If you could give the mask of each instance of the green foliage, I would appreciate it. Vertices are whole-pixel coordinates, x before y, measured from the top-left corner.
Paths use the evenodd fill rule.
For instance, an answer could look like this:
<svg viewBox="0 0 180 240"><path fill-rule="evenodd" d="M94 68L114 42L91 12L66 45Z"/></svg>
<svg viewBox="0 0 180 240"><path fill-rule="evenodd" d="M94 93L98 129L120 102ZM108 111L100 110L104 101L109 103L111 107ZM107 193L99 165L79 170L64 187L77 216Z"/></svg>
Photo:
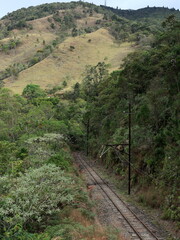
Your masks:
<svg viewBox="0 0 180 240"><path fill-rule="evenodd" d="M8 31L15 29L19 29L28 28L32 29L32 25L28 24L27 23L24 18L23 20L22 18L22 20L14 21L15 22L12 21L10 25L9 23L7 30L8 28Z"/></svg>
<svg viewBox="0 0 180 240"><path fill-rule="evenodd" d="M20 153L18 150L17 146L13 143L10 143L6 141L1 141L0 144L0 153L1 151L0 160L0 176L5 174L10 174L14 175L18 174L18 172L22 171L23 167L23 163L22 159L18 158L18 156Z"/></svg>
<svg viewBox="0 0 180 240"><path fill-rule="evenodd" d="M30 84L26 86L23 91L22 95L28 99L29 100L34 100L32 99L40 97L45 96L45 93L42 89L41 90L39 85L32 84Z"/></svg>
<svg viewBox="0 0 180 240"><path fill-rule="evenodd" d="M180 209L178 205L180 198L179 200L179 195L178 198L175 197L176 193L174 195L173 191L170 195L166 196L164 210L163 215L163 219L167 220L170 219L174 221L180 222Z"/></svg>
<svg viewBox="0 0 180 240"><path fill-rule="evenodd" d="M5 24L1 23L0 24L0 40L4 38L8 37L9 33Z"/></svg>
<svg viewBox="0 0 180 240"><path fill-rule="evenodd" d="M23 93L24 97L17 95L13 95L8 89L0 89L0 125L1 129L0 134L0 149L1 153L0 160L0 239L41 239L51 239L48 233L39 234L49 225L54 224L53 219L66 205L70 205L75 208L79 207L80 203L88 200L82 193L80 186L67 173L68 171L72 173L71 158L67 143L76 141L81 142L83 138L83 130L81 124L82 117L84 109L84 101L76 99L76 102L61 102L58 97L47 97L45 92L36 85L31 85L26 87ZM75 92L78 92L79 86L77 83Z"/></svg>
<svg viewBox="0 0 180 240"><path fill-rule="evenodd" d="M1 239L4 240L49 240L51 239L47 233L37 234L33 234L28 232L24 230L23 229L21 225L19 224L16 225L12 228L7 231L6 230L5 236L1 235Z"/></svg>
<svg viewBox="0 0 180 240"><path fill-rule="evenodd" d="M72 37L74 37L78 36L78 32L77 28L73 28L72 31Z"/></svg>
<svg viewBox="0 0 180 240"><path fill-rule="evenodd" d="M12 185L12 181L11 183L10 178L9 176L0 176L0 196L4 195L8 193Z"/></svg>
<svg viewBox="0 0 180 240"><path fill-rule="evenodd" d="M15 78L17 78L19 73L20 72L26 69L27 68L26 64L17 63L13 63L15 64L8 66L8 68L7 68L3 71L0 72L0 80L2 80L8 77L13 76Z"/></svg>
<svg viewBox="0 0 180 240"><path fill-rule="evenodd" d="M86 97L90 99L96 97L98 94L98 88L100 84L108 75L107 65L103 62L99 62L96 66L87 66L85 71L84 73L84 77L85 75L82 85L82 87Z"/></svg>
<svg viewBox="0 0 180 240"><path fill-rule="evenodd" d="M48 227L46 231L48 232L48 233L52 238L61 237L64 239L70 240L74 239L73 232L77 232L81 233L86 229L81 224L73 222L68 219L65 219L63 223L60 225L55 226L51 227ZM86 228L87 230L87 227Z"/></svg>
<svg viewBox="0 0 180 240"><path fill-rule="evenodd" d="M116 143L128 143L128 102L132 102L132 140L133 162L132 167L133 175L132 179L136 179L136 183L141 181L141 176L139 172L142 174L142 179L146 179L149 185L151 185L147 176L151 176L156 181L156 191L166 192L166 196L173 196L172 204L166 204L164 199L155 198L155 194L148 194L147 200L149 196L148 206L158 207L161 202L165 209L166 216L177 221L179 214L176 210L178 203L178 184L180 180L179 175L179 152L178 148L179 144L179 108L177 102L180 90L179 65L179 21L172 16L166 20L164 26L166 30L162 33L157 35L149 49L142 49L131 54L125 59L122 70L100 76L99 77L98 67L88 67L86 73L82 86L83 96L87 103L84 119L85 128L89 130L88 141L90 150L92 154L97 155L102 145ZM113 150L102 157L106 164L112 168L113 164L116 172L120 172L127 171L127 157L124 152L117 155L117 151ZM114 16L112 21L119 21L121 20ZM125 152L129 149L125 147Z"/></svg>
<svg viewBox="0 0 180 240"><path fill-rule="evenodd" d="M67 81L64 80L63 83L63 87L66 87L67 85ZM74 48L73 47L73 49L74 49Z"/></svg>
<svg viewBox="0 0 180 240"><path fill-rule="evenodd" d="M25 160L26 167L31 167L35 168L40 167L47 163L49 159L50 158L56 154L56 152L60 151L60 149L64 149L66 147L67 149L67 146L65 142L64 136L60 134L56 134L50 133L48 134L44 134L44 136L42 137L32 137L25 141L25 145L28 150L28 156ZM63 158L62 161L65 161Z"/></svg>
<svg viewBox="0 0 180 240"><path fill-rule="evenodd" d="M144 18L146 18L146 20L153 19L157 19L161 21L166 17L167 17L172 14L177 16L178 18L179 16L179 11L174 9L175 8L170 9L163 7L149 7L143 8L136 10L130 10L114 9L110 7L103 7L108 10L108 9L112 11L118 15L122 17L124 17L128 19L135 20L139 19L139 20L143 21Z"/></svg>
<svg viewBox="0 0 180 240"><path fill-rule="evenodd" d="M61 28L64 30L70 29L75 27L75 21L73 15L69 14L66 14L61 22L62 23Z"/></svg>
<svg viewBox="0 0 180 240"><path fill-rule="evenodd" d="M0 128L2 128L2 130L0 134L0 139L3 140L10 140L14 141L17 138L21 131L20 124L21 119L20 116L20 109L22 108L22 104L26 102L20 97L20 98L13 96L9 89L1 89L0 92L0 97L1 101L0 106L1 110L0 115Z"/></svg>
<svg viewBox="0 0 180 240"><path fill-rule="evenodd" d="M73 187L73 180L64 174L62 170L54 165L47 164L37 169L30 169L23 175L17 178L15 185L11 188L9 193L4 200L0 210L3 222L6 229L20 223L27 229L31 229L31 231L41 226L39 224L46 220L47 216L49 216L59 211L61 206L68 204L72 202L74 198Z"/></svg>
<svg viewBox="0 0 180 240"><path fill-rule="evenodd" d="M156 34L162 31L163 31L162 25L162 21L163 21L165 17L169 17L169 15L174 15L178 18L180 19L180 15L178 10L165 8L151 7L144 8L136 10L127 10L115 9L108 7L102 7L107 10L111 10L111 11L116 14L112 14L110 17L113 21L111 24L110 29L111 34L119 41L129 40L130 41L134 41L138 44L142 45L143 42L146 41L147 37L151 35L152 34ZM105 18L107 21L109 14L109 12L108 15L106 14Z"/></svg>
<svg viewBox="0 0 180 240"><path fill-rule="evenodd" d="M21 43L19 39L12 39L10 40L6 43L0 42L0 50L6 53L7 53L12 49L14 49L18 47Z"/></svg>
<svg viewBox="0 0 180 240"><path fill-rule="evenodd" d="M70 169L71 164L70 166L71 154L70 156L69 152L66 151L62 149L62 150L58 152L54 155L49 158L48 163L53 164L54 164L59 167L63 170L69 171Z"/></svg>
<svg viewBox="0 0 180 240"><path fill-rule="evenodd" d="M92 154L97 155L102 145L109 143L128 143L128 102L132 101L132 147L133 155L132 184L138 183L142 189L146 182L151 190L151 185L155 183L156 188L138 197L141 201L153 207L159 207L161 202L164 213L164 217L179 221L178 197L177 190L179 182L180 168L178 159L179 153L179 100L180 85L179 36L179 21L173 16L168 17L163 23L163 31L157 15L160 9L148 8L137 12L129 11L129 16L133 21L124 18L127 13L122 10L118 11L119 16L88 3L81 2L61 3L46 4L17 11L6 16L7 26L1 25L0 38L8 34L7 30L16 27L22 28L27 27L26 21L53 14L53 19L49 19L52 28L61 26L61 30L71 32L74 37L85 32L91 32L102 26L108 28L117 41L136 41L142 48L125 59L122 70L108 74L108 67L103 61L94 66L87 66L82 85L76 83L71 92L63 93L63 99L58 96L50 97L37 85L30 84L23 90L23 97L15 96L9 91L5 89L0 89L0 176L0 202L1 206L0 225L1 238L8 239L48 239L59 236L69 239L74 239L71 235L73 229L84 232L84 228L74 223L62 225L47 230L47 234L28 233L41 231L50 223L51 217L55 216L66 204L70 204L78 208L81 202L86 202L87 198L80 189L74 188L74 182L65 172L72 170L69 151L67 143L77 149L85 148L85 131L89 133L89 148ZM37 51L29 63L24 64L16 63L0 73L0 80L10 76L17 77L19 72L47 57L65 37L59 36L48 45ZM128 147L126 147L119 158L113 148L102 157L106 166L111 168L123 178L126 176ZM78 29L76 25L76 20L93 14L99 12L104 14L104 19L97 22L97 26ZM8 51L18 46L13 40L0 47ZM86 218L92 219L89 209L80 208ZM143 19L146 11L150 15L156 16L154 20L150 19ZM83 13L79 14L74 9L79 5L84 8ZM164 192L164 198L156 197L156 191ZM47 93L52 94L58 91L60 87L55 87ZM63 16L58 10L69 9ZM133 19L137 13L140 22ZM153 38L153 33L162 31ZM167 13L172 11L161 9ZM66 87L65 81L62 87ZM73 44L70 49L74 49Z"/></svg>
<svg viewBox="0 0 180 240"><path fill-rule="evenodd" d="M50 94L54 94L60 90L62 90L62 87L60 86L56 86L51 89L46 90L47 93ZM55 100L55 97L54 98ZM57 99L57 98L56 97L56 99ZM58 104L58 101L57 102Z"/></svg>

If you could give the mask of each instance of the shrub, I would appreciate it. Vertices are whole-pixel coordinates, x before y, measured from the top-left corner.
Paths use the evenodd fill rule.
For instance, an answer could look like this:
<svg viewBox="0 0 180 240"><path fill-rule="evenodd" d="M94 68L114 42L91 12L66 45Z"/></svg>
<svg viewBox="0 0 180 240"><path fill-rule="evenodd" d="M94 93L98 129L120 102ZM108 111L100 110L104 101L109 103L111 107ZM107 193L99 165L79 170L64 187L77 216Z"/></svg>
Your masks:
<svg viewBox="0 0 180 240"><path fill-rule="evenodd" d="M1 176L0 179L0 195L7 194L11 186L11 182L9 178L9 176Z"/></svg>
<svg viewBox="0 0 180 240"><path fill-rule="evenodd" d="M66 170L66 171L70 169L70 161L71 157L69 153L66 151L62 149L60 150L62 151L60 151L56 154L51 157L50 158L48 161L48 163L50 163L54 164L62 169L62 170Z"/></svg>
<svg viewBox="0 0 180 240"><path fill-rule="evenodd" d="M2 217L4 228L8 229L18 224L22 225L27 230L30 226L31 231L41 226L38 224L47 221L48 217L55 213L59 212L62 207L72 202L74 198L73 181L70 177L66 176L62 170L54 165L45 165L40 168L36 169L31 169L23 175L16 179L16 183L11 189L8 196L4 198L0 208L0 215Z"/></svg>
<svg viewBox="0 0 180 240"><path fill-rule="evenodd" d="M21 225L17 225L15 226L11 229L10 229L6 232L6 236L4 236L0 235L0 239L5 240L49 240L51 239L47 233L37 234L30 233L26 231L24 231Z"/></svg>
<svg viewBox="0 0 180 240"><path fill-rule="evenodd" d="M71 45L69 49L71 50L69 51L73 51L75 48L75 47Z"/></svg>
<svg viewBox="0 0 180 240"><path fill-rule="evenodd" d="M41 97L45 97L46 94L45 93L40 87L39 85L32 84L28 84L23 90L22 96L28 99L29 100L31 100L35 98Z"/></svg>
<svg viewBox="0 0 180 240"><path fill-rule="evenodd" d="M67 81L64 80L62 84L64 88L65 87L67 86ZM72 50L75 48L72 46L71 45L70 48L72 47Z"/></svg>
<svg viewBox="0 0 180 240"><path fill-rule="evenodd" d="M0 158L0 175L2 175L8 173L12 173L13 169L13 163L15 163L17 159L16 160L16 155L17 149L15 144L14 143L10 143L6 141L0 141L0 153L1 151Z"/></svg>
<svg viewBox="0 0 180 240"><path fill-rule="evenodd" d="M62 134L58 134L50 133L48 134L44 134L44 136L40 137L32 137L25 141L26 147L28 150L28 156L25 160L26 168L32 167L34 168L38 168L45 164L49 159L52 156L58 151L63 148L67 148L67 144L66 144L64 136ZM61 123L61 121L58 122Z"/></svg>

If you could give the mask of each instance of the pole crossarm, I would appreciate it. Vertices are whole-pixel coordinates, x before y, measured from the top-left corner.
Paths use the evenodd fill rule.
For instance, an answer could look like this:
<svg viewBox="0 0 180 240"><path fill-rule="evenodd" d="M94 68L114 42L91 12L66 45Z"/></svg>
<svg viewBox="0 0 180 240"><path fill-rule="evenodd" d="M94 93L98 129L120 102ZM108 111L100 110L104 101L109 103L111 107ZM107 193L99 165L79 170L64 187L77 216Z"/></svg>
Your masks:
<svg viewBox="0 0 180 240"><path fill-rule="evenodd" d="M125 143L121 143L119 144L103 144L100 150L100 157L101 159L103 155L111 148L113 148L118 151L122 154L130 155L129 154L127 151L126 153L124 147L128 146L130 145Z"/></svg>
<svg viewBox="0 0 180 240"><path fill-rule="evenodd" d="M131 104L129 101L128 117L129 115L128 128L129 129L128 136L128 143L111 144L105 144L101 147L103 147L103 151L101 153L100 158L108 151L110 147L112 147L119 151L119 152L123 154L127 154L128 156L128 193L130 196L131 192L131 154L132 156L131 149L131 143L132 145L131 140L132 142L131 135L131 115L132 113L131 108ZM129 153L125 152L124 147L127 146L128 146L128 152ZM106 147L109 147L107 150ZM104 147L105 145L105 149Z"/></svg>

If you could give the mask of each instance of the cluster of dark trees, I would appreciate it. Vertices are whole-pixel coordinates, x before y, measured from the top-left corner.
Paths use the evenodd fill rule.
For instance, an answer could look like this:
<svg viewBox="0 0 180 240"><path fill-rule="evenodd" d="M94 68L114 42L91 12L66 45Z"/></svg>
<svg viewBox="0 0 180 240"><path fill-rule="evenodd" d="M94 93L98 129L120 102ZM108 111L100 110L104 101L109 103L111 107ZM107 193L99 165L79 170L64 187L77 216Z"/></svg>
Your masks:
<svg viewBox="0 0 180 240"><path fill-rule="evenodd" d="M135 20L140 19L142 20L144 18L148 19L149 18L157 18L162 20L167 17L171 14L176 15L174 16L179 17L179 10L173 9L175 8L170 9L165 7L148 7L136 10L130 10L132 9L126 10L119 9L117 8L113 8L105 6L101 6L104 8L108 10L110 10L116 14L122 17L124 17L131 20Z"/></svg>

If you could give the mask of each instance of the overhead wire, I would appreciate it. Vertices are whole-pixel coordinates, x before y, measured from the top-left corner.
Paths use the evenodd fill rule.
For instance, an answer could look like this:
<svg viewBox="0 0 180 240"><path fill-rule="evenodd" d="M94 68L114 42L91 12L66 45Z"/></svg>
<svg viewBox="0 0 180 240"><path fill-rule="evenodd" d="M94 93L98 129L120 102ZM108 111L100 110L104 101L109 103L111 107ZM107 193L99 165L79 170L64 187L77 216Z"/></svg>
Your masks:
<svg viewBox="0 0 180 240"><path fill-rule="evenodd" d="M134 165L131 161L130 163L131 167L137 172L143 175L145 175L150 178L153 179L155 178L145 172L141 170L134 166ZM122 154L120 154L119 151L115 151L118 156L118 157L121 161L121 157L124 155ZM127 162L129 165L129 161L125 158L123 158L123 161ZM103 155L111 148L109 147L105 152Z"/></svg>

